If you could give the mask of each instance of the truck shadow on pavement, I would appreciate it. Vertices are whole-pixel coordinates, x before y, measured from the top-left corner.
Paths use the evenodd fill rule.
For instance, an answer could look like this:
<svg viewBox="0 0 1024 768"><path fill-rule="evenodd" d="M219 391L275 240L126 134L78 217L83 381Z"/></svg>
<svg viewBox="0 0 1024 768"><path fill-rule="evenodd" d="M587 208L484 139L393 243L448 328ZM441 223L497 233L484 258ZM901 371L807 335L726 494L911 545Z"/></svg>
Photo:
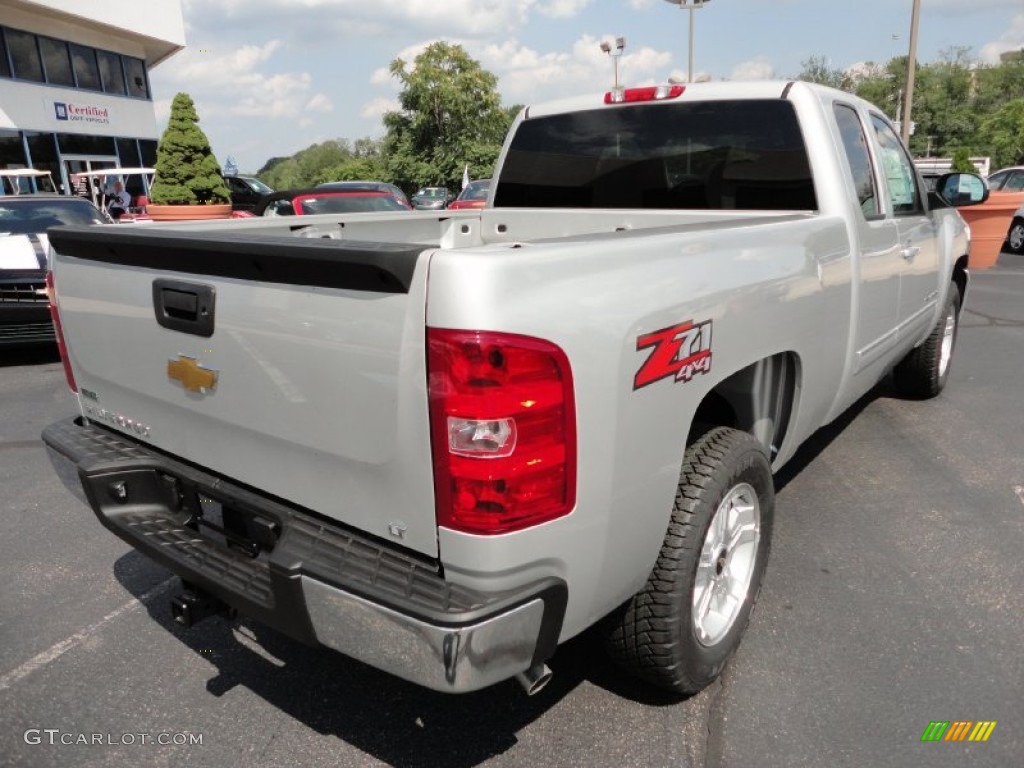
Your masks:
<svg viewBox="0 0 1024 768"><path fill-rule="evenodd" d="M4 350L0 347L0 368L11 366L19 366L54 363L60 363L60 357L56 345L50 344L42 344L25 347L18 347Z"/></svg>
<svg viewBox="0 0 1024 768"><path fill-rule="evenodd" d="M562 645L549 663L554 676L546 688L531 698L512 680L475 693L455 695L434 692L385 673L329 649L308 647L253 620L212 617L187 630L174 622L168 603L178 586L144 602L152 619L198 656L213 665L215 672L206 682L207 693L219 698L240 685L318 733L337 737L353 747L389 765L405 767L442 765L469 768L517 747L517 733L560 704L585 682L627 701L654 708L682 706L681 718L705 722L717 696L680 697L645 686L618 669L604 652L597 629L592 629ZM874 388L831 424L816 432L776 476L777 491L794 479L870 405L879 398L898 397L889 378ZM115 562L114 575L127 591L138 598L170 574L134 550Z"/></svg>
<svg viewBox="0 0 1024 768"><path fill-rule="evenodd" d="M240 685L320 734L333 735L382 762L396 766L473 766L513 748L518 742L516 734L560 702L585 681L631 701L654 707L677 705L687 699L647 688L616 668L604 653L599 637L591 630L561 646L549 664L555 674L545 689L530 698L512 679L479 692L457 695L443 694L415 685L328 649L308 647L255 621L214 616L187 630L174 622L168 603L177 586L143 603L154 621L215 668L215 674L206 681L206 691L218 698ZM168 574L137 552L129 552L116 561L113 574L127 591L139 597Z"/></svg>

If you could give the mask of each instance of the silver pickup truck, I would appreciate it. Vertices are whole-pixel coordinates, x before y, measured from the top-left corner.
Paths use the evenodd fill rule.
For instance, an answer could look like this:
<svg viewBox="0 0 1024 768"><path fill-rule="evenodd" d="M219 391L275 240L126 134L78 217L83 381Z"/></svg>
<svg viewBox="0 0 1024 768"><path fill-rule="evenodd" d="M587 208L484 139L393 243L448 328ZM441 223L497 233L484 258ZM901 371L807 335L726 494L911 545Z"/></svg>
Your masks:
<svg viewBox="0 0 1024 768"><path fill-rule="evenodd" d="M773 475L814 431L833 420L893 369L897 386L913 398L937 395L947 380L968 279L969 231L952 206L983 201L988 189L976 175L950 174L929 195L885 114L849 94L799 82L759 82L626 89L523 109L505 141L486 208L474 211L336 215L52 230L51 294L65 369L82 415L47 427L42 436L58 471L113 533L180 576L185 588L172 602L177 621L188 625L217 610L235 610L307 643L321 644L433 689L463 693L515 677L532 693L546 682L557 645L596 624L615 661L653 684L685 694L712 682L739 643L765 573L774 511Z"/></svg>

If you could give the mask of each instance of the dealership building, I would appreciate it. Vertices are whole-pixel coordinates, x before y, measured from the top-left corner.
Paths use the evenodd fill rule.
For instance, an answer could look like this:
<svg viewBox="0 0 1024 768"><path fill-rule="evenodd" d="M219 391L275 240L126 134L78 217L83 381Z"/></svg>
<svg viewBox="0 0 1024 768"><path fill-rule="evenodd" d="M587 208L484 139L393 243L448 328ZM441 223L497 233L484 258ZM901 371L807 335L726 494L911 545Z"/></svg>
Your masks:
<svg viewBox="0 0 1024 768"><path fill-rule="evenodd" d="M50 171L56 184L66 191L72 190L71 174L111 167L152 166L155 161L158 133L148 71L185 47L184 26L180 0L150 0L126 4L109 0L1 0L0 5L0 168L33 168Z"/></svg>

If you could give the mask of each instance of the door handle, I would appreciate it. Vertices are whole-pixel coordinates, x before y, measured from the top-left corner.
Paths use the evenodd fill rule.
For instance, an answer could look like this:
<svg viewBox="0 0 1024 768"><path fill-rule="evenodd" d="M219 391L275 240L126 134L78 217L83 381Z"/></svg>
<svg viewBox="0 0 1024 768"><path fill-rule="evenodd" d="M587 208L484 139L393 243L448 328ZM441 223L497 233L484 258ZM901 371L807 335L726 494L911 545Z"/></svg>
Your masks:
<svg viewBox="0 0 1024 768"><path fill-rule="evenodd" d="M920 252L920 247L916 246L909 246L909 245L901 250L901 257L906 261L912 261Z"/></svg>
<svg viewBox="0 0 1024 768"><path fill-rule="evenodd" d="M153 303L156 320L163 327L184 333L206 337L213 336L216 289L212 286L165 279L158 279L153 282L152 291Z"/></svg>

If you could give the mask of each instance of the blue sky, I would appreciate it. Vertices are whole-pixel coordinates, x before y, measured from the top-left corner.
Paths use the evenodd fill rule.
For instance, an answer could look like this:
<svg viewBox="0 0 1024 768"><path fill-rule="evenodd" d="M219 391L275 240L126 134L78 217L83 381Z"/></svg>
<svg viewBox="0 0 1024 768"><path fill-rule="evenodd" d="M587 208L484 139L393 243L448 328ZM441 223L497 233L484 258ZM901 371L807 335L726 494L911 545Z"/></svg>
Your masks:
<svg viewBox="0 0 1024 768"><path fill-rule="evenodd" d="M606 89L612 83L612 62L600 50L601 41L624 35L627 41L619 72L625 85L662 82L671 76L686 77L689 13L664 0L182 0L188 48L151 71L151 77L161 128L174 93L185 90L195 98L203 125L222 164L231 155L242 171L255 172L269 157L287 155L321 140L382 135L381 114L397 106L398 85L387 74L388 63L398 56L410 61L426 44L441 39L459 43L497 77L504 103L528 103ZM694 72L697 77L738 80L793 77L810 56L826 57L832 67L844 69L867 61L882 62L908 51L912 0L710 0L695 12ZM917 59L925 63L937 60L946 48L964 46L978 62L996 63L1000 52L1024 47L1024 2L1020 0L922 0Z"/></svg>

